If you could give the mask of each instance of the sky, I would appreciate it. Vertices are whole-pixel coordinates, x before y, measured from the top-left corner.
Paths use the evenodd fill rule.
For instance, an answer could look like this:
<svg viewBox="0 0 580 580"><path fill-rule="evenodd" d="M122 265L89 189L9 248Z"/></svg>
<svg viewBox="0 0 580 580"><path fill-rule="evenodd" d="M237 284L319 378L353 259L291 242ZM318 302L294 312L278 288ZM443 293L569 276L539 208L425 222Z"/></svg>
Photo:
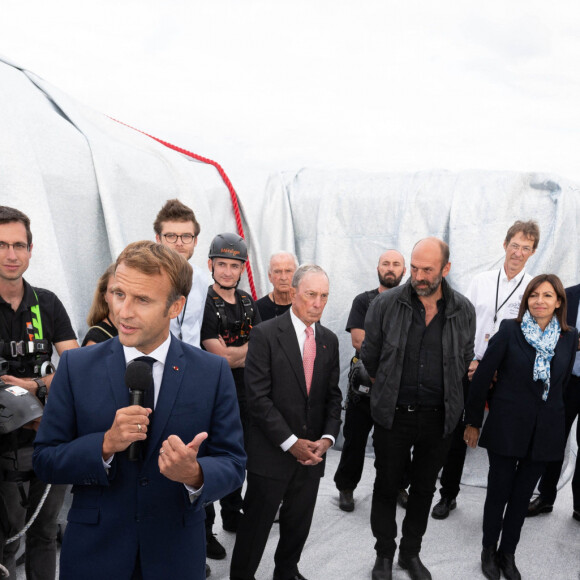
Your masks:
<svg viewBox="0 0 580 580"><path fill-rule="evenodd" d="M233 180L246 190L265 185L268 174L305 167L383 172L478 169L551 172L580 182L580 115L580 66L579 3L570 1L469 2L298 0L223 0L201 1L102 0L98 2L0 0L0 55L37 74L85 104L147 132L220 162Z"/></svg>

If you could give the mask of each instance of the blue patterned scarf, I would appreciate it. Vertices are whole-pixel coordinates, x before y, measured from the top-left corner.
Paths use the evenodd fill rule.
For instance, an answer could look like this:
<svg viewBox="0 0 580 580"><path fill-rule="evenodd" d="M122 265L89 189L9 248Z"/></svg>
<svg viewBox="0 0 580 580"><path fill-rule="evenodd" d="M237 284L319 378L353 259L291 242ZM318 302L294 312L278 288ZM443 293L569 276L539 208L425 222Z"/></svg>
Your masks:
<svg viewBox="0 0 580 580"><path fill-rule="evenodd" d="M521 328L526 340L536 351L536 355L533 372L533 380L542 380L544 383L544 389L542 399L547 400L550 387L550 363L554 355L554 350L560 337L561 329L557 316L553 316L546 328L543 332L533 317L532 317L527 309L522 319Z"/></svg>

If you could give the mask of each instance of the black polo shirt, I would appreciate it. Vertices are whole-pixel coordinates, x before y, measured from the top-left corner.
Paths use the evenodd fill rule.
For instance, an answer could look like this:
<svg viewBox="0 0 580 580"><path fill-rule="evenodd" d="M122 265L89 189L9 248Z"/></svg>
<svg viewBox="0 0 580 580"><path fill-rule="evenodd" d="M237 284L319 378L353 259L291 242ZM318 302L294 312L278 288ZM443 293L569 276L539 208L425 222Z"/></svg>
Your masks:
<svg viewBox="0 0 580 580"><path fill-rule="evenodd" d="M50 354L52 354L52 344L59 342L76 339L69 317L61 302L55 294L42 288L34 288L24 280L24 296L18 308L15 312L9 303L0 296L0 339L6 342L28 340L27 323L32 320L30 308L38 304L40 308L40 314L43 338L49 341ZM19 375L25 377L33 375L25 372Z"/></svg>
<svg viewBox="0 0 580 580"><path fill-rule="evenodd" d="M61 302L55 294L42 288L34 288L24 280L24 296L16 311L12 309L11 305L0 296L0 339L6 343L12 341L28 340L27 323L32 321L30 308L39 305L42 328L42 335L49 343L49 354L52 355L52 344L76 339L69 317ZM30 430L19 429L19 446L33 442L35 432ZM21 370L10 368L8 374L18 377L26 378L34 376L29 366ZM5 354L3 358L10 359Z"/></svg>
<svg viewBox="0 0 580 580"><path fill-rule="evenodd" d="M427 327L425 323L425 309L416 292L412 289L412 320L407 337L401 381L398 398L397 405L419 405L435 407L440 406L443 401L443 362L442 333L445 320L445 302L443 298L437 301L437 313Z"/></svg>

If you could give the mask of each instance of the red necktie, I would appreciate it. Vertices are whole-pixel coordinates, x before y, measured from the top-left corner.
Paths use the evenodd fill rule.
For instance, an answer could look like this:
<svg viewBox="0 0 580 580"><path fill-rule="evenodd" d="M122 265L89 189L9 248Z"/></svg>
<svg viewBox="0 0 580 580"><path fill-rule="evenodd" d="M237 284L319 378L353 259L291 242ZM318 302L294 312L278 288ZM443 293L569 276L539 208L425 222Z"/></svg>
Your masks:
<svg viewBox="0 0 580 580"><path fill-rule="evenodd" d="M314 362L316 355L316 345L314 337L314 329L309 325L305 330L306 336L303 353L303 362L306 385L307 393L309 394L312 381Z"/></svg>

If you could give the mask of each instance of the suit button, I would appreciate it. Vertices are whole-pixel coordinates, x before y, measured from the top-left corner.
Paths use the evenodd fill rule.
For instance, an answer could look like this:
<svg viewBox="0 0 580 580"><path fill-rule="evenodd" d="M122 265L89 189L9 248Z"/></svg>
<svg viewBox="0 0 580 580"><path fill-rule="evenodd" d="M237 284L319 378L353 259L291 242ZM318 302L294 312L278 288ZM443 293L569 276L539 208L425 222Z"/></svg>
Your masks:
<svg viewBox="0 0 580 580"><path fill-rule="evenodd" d="M142 478L140 478L139 482L142 487L143 487L147 486L149 482L148 478L144 477Z"/></svg>
<svg viewBox="0 0 580 580"><path fill-rule="evenodd" d="M302 428L305 432L307 430L307 426L305 425L303 425Z"/></svg>

